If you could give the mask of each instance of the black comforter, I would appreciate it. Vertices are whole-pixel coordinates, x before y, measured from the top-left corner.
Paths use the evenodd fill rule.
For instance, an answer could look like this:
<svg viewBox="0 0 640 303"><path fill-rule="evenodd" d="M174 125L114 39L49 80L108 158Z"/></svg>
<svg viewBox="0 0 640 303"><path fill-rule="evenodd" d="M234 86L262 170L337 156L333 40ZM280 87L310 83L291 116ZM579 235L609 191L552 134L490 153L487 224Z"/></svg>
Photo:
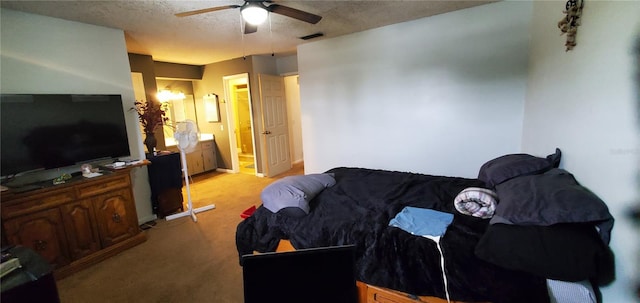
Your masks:
<svg viewBox="0 0 640 303"><path fill-rule="evenodd" d="M468 187L485 186L480 180L355 168L336 168L329 171L335 173L336 185L326 189L311 201L309 215L298 218L273 213L261 206L255 213L238 225L236 237L239 255L249 254L255 251L274 251L280 239L289 239L297 249L337 245L354 244L357 249L356 271L357 279L368 284L394 289L415 295L445 297L439 254L435 242L425 238L412 235L398 228L388 226L390 220L406 206L428 208L455 214L454 220L441 240L451 299L463 301L520 302L549 302L545 279L522 272L508 270L478 259L474 254L474 248L489 224L489 220L458 214L454 207L453 200L460 191Z"/></svg>

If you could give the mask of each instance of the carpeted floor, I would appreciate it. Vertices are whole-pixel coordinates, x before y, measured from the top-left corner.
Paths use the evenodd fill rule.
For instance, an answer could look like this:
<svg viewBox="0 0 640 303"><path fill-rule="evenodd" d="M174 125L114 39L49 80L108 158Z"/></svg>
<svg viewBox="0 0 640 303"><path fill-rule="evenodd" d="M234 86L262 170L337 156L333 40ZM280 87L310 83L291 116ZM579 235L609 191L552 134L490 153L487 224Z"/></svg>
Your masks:
<svg viewBox="0 0 640 303"><path fill-rule="evenodd" d="M190 189L195 208L214 203L215 209L196 214L199 222L193 222L189 216L169 221L162 219L156 220L157 225L145 231L148 241L57 282L61 303L140 302L194 302L239 303L243 302L242 285L242 274L235 245L235 228L241 220L240 213L251 206L260 204L259 194L264 187L279 178L290 175L304 174L303 164L296 164L292 170L275 178L260 178L245 174L212 173L195 177Z"/></svg>

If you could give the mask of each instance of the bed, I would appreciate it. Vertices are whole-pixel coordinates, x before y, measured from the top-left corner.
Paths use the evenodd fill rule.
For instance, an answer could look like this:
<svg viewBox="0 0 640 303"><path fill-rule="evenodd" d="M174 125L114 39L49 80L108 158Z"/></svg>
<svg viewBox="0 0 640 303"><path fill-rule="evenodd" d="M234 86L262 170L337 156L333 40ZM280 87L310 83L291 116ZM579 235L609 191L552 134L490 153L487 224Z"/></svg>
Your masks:
<svg viewBox="0 0 640 303"><path fill-rule="evenodd" d="M281 241L288 241L295 249L343 245L356 245L356 278L364 285L397 293L406 298L448 298L460 302L557 302L548 281L565 281L596 286L589 296L597 296L597 287L613 281L613 255L607 244L614 221L604 202L577 182L571 173L559 168L560 150L546 157L537 157L525 154L510 154L490 160L482 166L476 179L429 175L405 172L347 167L334 168L324 173L285 178L266 187L261 196L263 204L237 227L236 242L239 255L276 251ZM431 239L415 235L389 223L407 208L425 209L453 216L438 245ZM490 211L474 215L459 208L454 202L468 188L485 189L494 192L497 199Z"/></svg>

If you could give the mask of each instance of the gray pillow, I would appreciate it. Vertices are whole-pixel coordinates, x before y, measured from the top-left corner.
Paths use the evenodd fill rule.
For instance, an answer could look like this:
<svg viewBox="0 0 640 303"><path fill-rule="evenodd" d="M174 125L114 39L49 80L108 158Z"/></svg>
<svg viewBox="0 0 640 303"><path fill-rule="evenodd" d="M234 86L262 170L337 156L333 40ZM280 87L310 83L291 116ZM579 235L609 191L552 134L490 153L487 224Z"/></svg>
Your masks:
<svg viewBox="0 0 640 303"><path fill-rule="evenodd" d="M309 201L326 188L334 185L335 181L334 174L330 173L325 173L321 174L312 174L296 176L289 176L276 181L265 187L261 193L261 199L264 207L274 213L284 209L284 214L290 214L301 213L298 211L292 212L285 209L289 208L296 208L302 210L305 214L309 214Z"/></svg>

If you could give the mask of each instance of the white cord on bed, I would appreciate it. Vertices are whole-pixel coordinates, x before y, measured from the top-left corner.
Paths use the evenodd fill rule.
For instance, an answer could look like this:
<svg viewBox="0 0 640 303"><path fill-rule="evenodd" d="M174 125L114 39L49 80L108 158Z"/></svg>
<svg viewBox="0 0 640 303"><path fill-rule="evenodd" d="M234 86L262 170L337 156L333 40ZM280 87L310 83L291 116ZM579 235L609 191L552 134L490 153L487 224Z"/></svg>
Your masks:
<svg viewBox="0 0 640 303"><path fill-rule="evenodd" d="M448 283L447 278L445 272L445 261L442 250L440 244L440 242L441 236L437 236L423 235L423 237L430 239L436 242L437 248L440 254L441 266L442 273L447 302L450 303L450 298L448 288Z"/></svg>

